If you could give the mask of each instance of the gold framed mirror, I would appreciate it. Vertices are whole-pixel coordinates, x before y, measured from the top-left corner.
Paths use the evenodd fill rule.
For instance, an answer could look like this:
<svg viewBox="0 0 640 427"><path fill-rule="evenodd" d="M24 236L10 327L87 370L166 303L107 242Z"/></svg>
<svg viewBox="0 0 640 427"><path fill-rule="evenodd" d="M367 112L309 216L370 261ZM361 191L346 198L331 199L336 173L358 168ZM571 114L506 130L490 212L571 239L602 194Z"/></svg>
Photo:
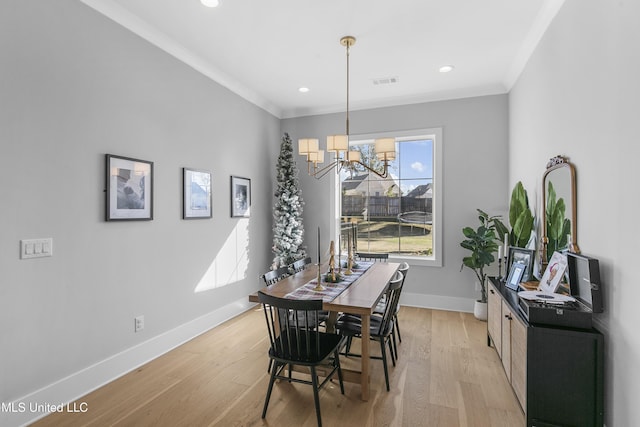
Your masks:
<svg viewBox="0 0 640 427"><path fill-rule="evenodd" d="M542 225L541 254L540 258L543 272L546 267L548 260L555 251L568 250L575 253L580 253L577 241L577 211L575 167L564 156L556 156L548 161L542 180L542 202L541 215Z"/></svg>

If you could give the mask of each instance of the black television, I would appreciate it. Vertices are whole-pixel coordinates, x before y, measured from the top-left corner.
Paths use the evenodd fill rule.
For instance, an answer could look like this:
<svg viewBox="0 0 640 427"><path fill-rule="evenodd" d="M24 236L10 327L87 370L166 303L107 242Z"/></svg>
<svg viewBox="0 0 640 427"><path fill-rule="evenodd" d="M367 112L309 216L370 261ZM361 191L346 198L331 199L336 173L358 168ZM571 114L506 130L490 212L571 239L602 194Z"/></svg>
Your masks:
<svg viewBox="0 0 640 427"><path fill-rule="evenodd" d="M598 259L579 254L567 252L567 265L571 295L595 313L602 313L603 307L599 265Z"/></svg>

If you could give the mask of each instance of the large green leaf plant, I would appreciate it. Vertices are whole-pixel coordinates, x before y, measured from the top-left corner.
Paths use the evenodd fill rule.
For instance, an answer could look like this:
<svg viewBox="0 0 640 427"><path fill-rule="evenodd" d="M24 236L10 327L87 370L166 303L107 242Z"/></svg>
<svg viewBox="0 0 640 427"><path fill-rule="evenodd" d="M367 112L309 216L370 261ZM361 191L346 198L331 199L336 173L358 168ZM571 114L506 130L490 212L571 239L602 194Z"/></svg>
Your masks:
<svg viewBox="0 0 640 427"><path fill-rule="evenodd" d="M548 240L546 254L548 262L555 251L559 251L565 249L568 243L568 236L571 231L571 220L565 217L566 205L563 198L558 199L552 183L548 182L548 194L546 206L546 227Z"/></svg>
<svg viewBox="0 0 640 427"><path fill-rule="evenodd" d="M515 186L512 192L511 197L509 213L509 219L512 229L509 235L509 242L511 246L517 247L526 248L529 242L534 226L534 218L529 207L527 192L524 188L522 182L518 182Z"/></svg>
<svg viewBox="0 0 640 427"><path fill-rule="evenodd" d="M486 274L484 269L495 261L494 254L497 252L499 244L503 239L508 230L501 220L499 216L491 216L477 208L480 225L475 229L468 226L463 228L462 232L466 238L459 244L464 248L472 252L469 255L464 257L462 261L461 272L464 267L471 269L475 274L481 286L481 302L487 303L486 282Z"/></svg>

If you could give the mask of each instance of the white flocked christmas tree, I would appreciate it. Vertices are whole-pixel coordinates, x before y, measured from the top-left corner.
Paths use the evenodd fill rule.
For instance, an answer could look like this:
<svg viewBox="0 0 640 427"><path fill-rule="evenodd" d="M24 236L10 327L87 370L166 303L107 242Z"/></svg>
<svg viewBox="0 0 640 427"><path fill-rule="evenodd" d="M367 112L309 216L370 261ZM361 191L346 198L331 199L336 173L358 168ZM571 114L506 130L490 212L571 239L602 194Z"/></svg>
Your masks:
<svg viewBox="0 0 640 427"><path fill-rule="evenodd" d="M273 246L274 258L272 266L273 269L288 265L297 260L306 257L303 245L304 229L302 220L303 202L301 191L298 187L298 171L293 154L292 142L287 132L285 133L282 141L276 168L276 190L274 194L276 198L274 209L274 229Z"/></svg>

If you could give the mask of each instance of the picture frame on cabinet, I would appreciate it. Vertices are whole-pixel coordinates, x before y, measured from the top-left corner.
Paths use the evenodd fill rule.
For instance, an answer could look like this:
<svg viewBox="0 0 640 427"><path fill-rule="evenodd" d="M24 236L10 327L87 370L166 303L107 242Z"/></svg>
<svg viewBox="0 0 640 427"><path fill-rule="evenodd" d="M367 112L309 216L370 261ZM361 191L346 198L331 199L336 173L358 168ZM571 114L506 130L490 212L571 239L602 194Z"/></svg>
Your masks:
<svg viewBox="0 0 640 427"><path fill-rule="evenodd" d="M153 220L153 162L128 157L106 154L106 221Z"/></svg>
<svg viewBox="0 0 640 427"><path fill-rule="evenodd" d="M565 254L556 251L553 254L540 281L539 290L551 293L555 293L559 288L561 280L564 276L567 266L567 258Z"/></svg>
<svg viewBox="0 0 640 427"><path fill-rule="evenodd" d="M529 249L517 247L509 247L509 255L507 265L508 266L506 271L511 271L512 264L517 263L524 264L526 268L522 275L521 282L526 282L533 279L533 268L535 257L535 252L533 249Z"/></svg>
<svg viewBox="0 0 640 427"><path fill-rule="evenodd" d="M522 280L523 274L527 267L524 263L515 262L511 267L505 286L510 289L517 291L519 289L519 285Z"/></svg>

